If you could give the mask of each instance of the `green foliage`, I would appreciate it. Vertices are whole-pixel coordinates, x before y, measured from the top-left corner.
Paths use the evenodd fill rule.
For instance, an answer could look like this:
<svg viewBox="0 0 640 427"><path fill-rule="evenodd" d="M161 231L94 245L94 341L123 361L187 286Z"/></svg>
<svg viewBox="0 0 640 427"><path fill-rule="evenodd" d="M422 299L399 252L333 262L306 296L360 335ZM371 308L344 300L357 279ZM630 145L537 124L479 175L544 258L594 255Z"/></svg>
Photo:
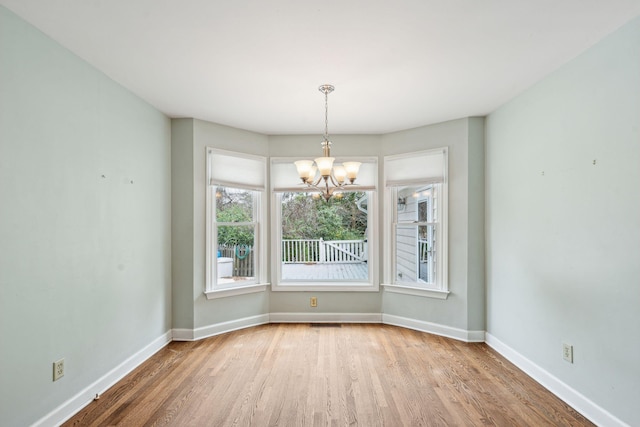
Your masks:
<svg viewBox="0 0 640 427"><path fill-rule="evenodd" d="M282 213L282 225L283 239L311 239L338 240L359 240L366 237L367 214L358 209L357 202L361 199L366 197L366 193L359 192L355 193L348 192L339 197L334 196L327 202L320 198L315 198L309 193L287 193L283 194ZM253 222L253 203L252 192L222 187L218 187L216 198L216 219L218 223L218 244L222 246L230 246L243 245L254 246L254 225L235 225L238 223ZM232 223L223 225L219 223Z"/></svg>
<svg viewBox="0 0 640 427"><path fill-rule="evenodd" d="M332 197L327 203L321 198L313 198L309 193L287 193L283 195L282 212L282 227L283 239L311 239L338 240L359 240L365 238L367 223L367 214L359 210L356 202L367 194L362 192L354 193L343 193L341 197Z"/></svg>
<svg viewBox="0 0 640 427"><path fill-rule="evenodd" d="M230 204L228 205L222 206L222 208L217 211L216 217L218 222L252 222L251 212L246 205L238 205Z"/></svg>
<svg viewBox="0 0 640 427"><path fill-rule="evenodd" d="M245 245L252 247L254 243L254 230L253 226L218 226L218 244L228 246Z"/></svg>
<svg viewBox="0 0 640 427"><path fill-rule="evenodd" d="M248 191L230 189L218 186L216 198L216 221L219 223L225 222L229 223L252 222L253 209L252 206L252 194ZM218 244L227 246L244 245L253 246L254 242L254 227L251 225L218 225Z"/></svg>

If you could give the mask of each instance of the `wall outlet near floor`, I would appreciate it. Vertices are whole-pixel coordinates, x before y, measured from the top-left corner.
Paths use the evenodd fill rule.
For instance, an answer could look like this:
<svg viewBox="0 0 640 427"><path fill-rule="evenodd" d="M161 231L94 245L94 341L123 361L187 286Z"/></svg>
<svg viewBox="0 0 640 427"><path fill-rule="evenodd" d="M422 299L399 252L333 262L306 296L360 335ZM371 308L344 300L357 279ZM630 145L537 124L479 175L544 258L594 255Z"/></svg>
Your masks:
<svg viewBox="0 0 640 427"><path fill-rule="evenodd" d="M317 307L317 297L311 297L310 300L310 306L313 307Z"/></svg>
<svg viewBox="0 0 640 427"><path fill-rule="evenodd" d="M569 344L563 343L563 359L569 363L573 363L573 346Z"/></svg>
<svg viewBox="0 0 640 427"><path fill-rule="evenodd" d="M65 368L64 363L64 358L57 361L53 362L53 381L56 381L63 377Z"/></svg>

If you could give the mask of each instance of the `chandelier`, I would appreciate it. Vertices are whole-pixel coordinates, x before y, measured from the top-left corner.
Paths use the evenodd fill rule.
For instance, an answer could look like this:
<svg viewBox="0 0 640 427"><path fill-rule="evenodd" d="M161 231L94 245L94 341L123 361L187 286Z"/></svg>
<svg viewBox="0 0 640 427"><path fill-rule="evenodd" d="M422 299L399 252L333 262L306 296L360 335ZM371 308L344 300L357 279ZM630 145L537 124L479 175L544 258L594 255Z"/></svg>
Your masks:
<svg viewBox="0 0 640 427"><path fill-rule="evenodd" d="M335 158L330 155L331 142L329 141L328 130L328 94L334 90L334 86L326 84L319 87L319 91L323 93L325 97L325 126L324 139L321 144L323 152L323 157L319 157L313 160L301 160L294 162L299 176L302 181L310 190L320 192L323 198L327 201L332 197L337 190L343 190L346 186L354 185L361 163L362 162L343 162L342 165L334 163ZM315 176L319 170L319 176Z"/></svg>

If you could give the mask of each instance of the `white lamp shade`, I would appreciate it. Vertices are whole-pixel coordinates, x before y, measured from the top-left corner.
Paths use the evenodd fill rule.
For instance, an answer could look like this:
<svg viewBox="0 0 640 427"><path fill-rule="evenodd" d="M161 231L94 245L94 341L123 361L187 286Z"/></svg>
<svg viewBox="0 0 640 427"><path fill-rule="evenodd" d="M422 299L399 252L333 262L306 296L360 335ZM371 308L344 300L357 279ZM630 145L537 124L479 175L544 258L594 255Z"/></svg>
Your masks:
<svg viewBox="0 0 640 427"><path fill-rule="evenodd" d="M346 171L346 174L348 178L352 181L356 179L359 170L361 165L361 162L344 162L343 165Z"/></svg>
<svg viewBox="0 0 640 427"><path fill-rule="evenodd" d="M298 174L300 178L306 181L309 178L312 171L313 165L313 161L309 160L301 160L294 162L294 163L297 169ZM315 175L315 170L313 172Z"/></svg>
<svg viewBox="0 0 640 427"><path fill-rule="evenodd" d="M315 159L316 164L320 173L323 177L331 175L331 171L335 158L331 157L321 157Z"/></svg>
<svg viewBox="0 0 640 427"><path fill-rule="evenodd" d="M317 168L314 164L310 169L308 177L308 181L313 182L315 179Z"/></svg>
<svg viewBox="0 0 640 427"><path fill-rule="evenodd" d="M343 183L347 175L346 168L342 165L335 164L333 170L334 176L338 183L341 184Z"/></svg>

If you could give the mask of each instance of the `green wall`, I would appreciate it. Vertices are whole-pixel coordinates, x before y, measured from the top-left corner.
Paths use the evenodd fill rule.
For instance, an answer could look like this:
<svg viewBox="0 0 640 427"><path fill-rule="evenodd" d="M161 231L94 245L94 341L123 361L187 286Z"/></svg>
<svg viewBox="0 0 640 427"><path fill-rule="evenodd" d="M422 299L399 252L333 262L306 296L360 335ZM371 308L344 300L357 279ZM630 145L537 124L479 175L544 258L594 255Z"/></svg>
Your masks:
<svg viewBox="0 0 640 427"><path fill-rule="evenodd" d="M172 264L172 328L194 329L194 321L193 286L194 280L194 244L195 236L193 227L194 219L194 176L193 119L173 119L171 123L171 228Z"/></svg>
<svg viewBox="0 0 640 427"><path fill-rule="evenodd" d="M0 362L5 367L0 374L0 426L30 426L171 329L170 174L170 120L4 8L0 6L0 337ZM67 371L61 380L52 382L52 362L64 357Z"/></svg>
<svg viewBox="0 0 640 427"><path fill-rule="evenodd" d="M383 302L383 313L447 326L468 331L484 331L484 207L483 203L484 141L483 118L467 118L384 135L382 139L382 154L387 155L437 148L445 146L449 147L448 171L449 175L448 250L449 298L443 300L385 292Z"/></svg>
<svg viewBox="0 0 640 427"><path fill-rule="evenodd" d="M487 329L489 333L567 385L630 425L640 425L640 363L640 204L640 19L636 19L491 114L487 120L486 206L487 216ZM562 342L574 345L574 364L562 360Z"/></svg>
<svg viewBox="0 0 640 427"><path fill-rule="evenodd" d="M205 223L206 211L205 207L206 185L206 146L264 156L268 155L267 137L256 133L193 119L173 119L174 135L180 137L173 140L172 175L174 179L173 194L179 193L181 202L173 204L174 233L173 238L174 250L182 250L180 257L174 256L173 262L174 274L173 294L176 305L174 312L174 328L196 329L244 318L268 314L268 292L256 293L218 299L208 300L204 294L205 284Z"/></svg>

